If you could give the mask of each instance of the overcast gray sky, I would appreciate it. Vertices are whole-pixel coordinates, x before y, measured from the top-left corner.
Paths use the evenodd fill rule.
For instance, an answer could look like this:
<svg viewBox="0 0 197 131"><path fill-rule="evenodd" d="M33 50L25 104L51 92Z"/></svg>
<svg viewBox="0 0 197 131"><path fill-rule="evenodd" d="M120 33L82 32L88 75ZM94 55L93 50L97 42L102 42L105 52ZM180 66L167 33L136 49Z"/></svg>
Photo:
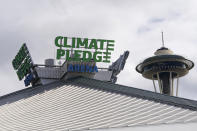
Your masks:
<svg viewBox="0 0 197 131"><path fill-rule="evenodd" d="M130 50L130 55L125 66L125 68L118 77L118 84L126 85L134 87L153 91L152 81L147 80L135 71L136 65L146 58L153 55L156 49L161 48L161 30L164 31L165 46L174 51L174 53L185 56L187 58L193 60L195 64L197 60L197 13L196 9L197 5L197 0L41 0L19 0L15 1L11 0L0 0L0 52L0 83L1 81L0 95L2 95L25 88L23 81L19 81L11 63L22 43L26 42L35 63L42 64L46 58L55 58L55 51L54 40L56 36L83 37L102 39L110 39L115 40L115 50L112 56L112 61L114 61L126 50ZM197 100L197 84L196 77L197 67L195 66L187 76L181 78L180 81L179 96Z"/></svg>

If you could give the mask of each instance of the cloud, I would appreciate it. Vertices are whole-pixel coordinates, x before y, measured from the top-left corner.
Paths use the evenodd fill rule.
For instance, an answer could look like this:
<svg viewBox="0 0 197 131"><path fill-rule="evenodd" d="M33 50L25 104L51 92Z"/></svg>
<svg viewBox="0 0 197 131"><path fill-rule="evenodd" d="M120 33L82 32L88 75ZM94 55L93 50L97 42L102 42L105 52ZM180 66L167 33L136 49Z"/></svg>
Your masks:
<svg viewBox="0 0 197 131"><path fill-rule="evenodd" d="M164 22L166 20L163 18L152 18L150 21L150 23L157 23Z"/></svg>

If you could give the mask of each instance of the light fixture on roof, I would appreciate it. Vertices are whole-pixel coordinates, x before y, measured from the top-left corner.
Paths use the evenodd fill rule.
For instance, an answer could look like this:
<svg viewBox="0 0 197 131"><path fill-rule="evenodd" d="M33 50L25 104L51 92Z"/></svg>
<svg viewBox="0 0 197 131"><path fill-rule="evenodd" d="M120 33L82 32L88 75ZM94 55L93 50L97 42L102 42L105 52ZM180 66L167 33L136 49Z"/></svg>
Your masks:
<svg viewBox="0 0 197 131"><path fill-rule="evenodd" d="M159 91L160 93L169 95L174 96L174 95L178 96L178 84L179 78L186 75L189 71L189 70L193 68L194 64L191 60L186 59L182 56L173 54L173 52L169 49L165 47L164 48L163 31L162 33L162 47L155 52L155 56L150 57L146 59L141 63L136 66L136 70L137 72L142 74L142 76L148 79L153 80L153 83L155 92L157 92L156 83L155 85L155 80L157 80L159 85ZM174 80L177 79L176 93L174 93Z"/></svg>

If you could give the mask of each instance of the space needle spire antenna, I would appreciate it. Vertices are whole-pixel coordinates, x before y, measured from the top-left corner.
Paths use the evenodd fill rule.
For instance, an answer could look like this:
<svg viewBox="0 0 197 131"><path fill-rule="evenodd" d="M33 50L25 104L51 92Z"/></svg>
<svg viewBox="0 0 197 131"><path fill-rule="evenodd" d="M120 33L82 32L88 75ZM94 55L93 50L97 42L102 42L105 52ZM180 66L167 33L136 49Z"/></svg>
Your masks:
<svg viewBox="0 0 197 131"><path fill-rule="evenodd" d="M162 47L164 47L164 40L163 31L161 32L162 34Z"/></svg>

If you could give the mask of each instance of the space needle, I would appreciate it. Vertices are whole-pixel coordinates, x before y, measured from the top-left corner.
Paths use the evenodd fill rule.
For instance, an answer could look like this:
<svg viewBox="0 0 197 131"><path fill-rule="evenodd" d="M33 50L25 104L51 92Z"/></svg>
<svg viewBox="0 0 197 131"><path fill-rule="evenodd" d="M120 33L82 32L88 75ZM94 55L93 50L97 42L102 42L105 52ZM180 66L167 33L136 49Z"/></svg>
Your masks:
<svg viewBox="0 0 197 131"><path fill-rule="evenodd" d="M190 60L187 59L182 56L178 55L176 55L169 49L165 47L164 48L163 31L162 33L162 47L156 50L156 51L153 56L146 59L141 63L136 66L136 70L137 72L142 74L142 76L153 81L154 88L155 92L159 92L159 93L168 95L173 96L178 96L178 92L179 78L186 75L189 71L191 69L194 67L194 63ZM156 83L155 81L159 82L158 83L159 91L157 91ZM174 83L175 79L177 81L176 84L176 88L174 88Z"/></svg>

